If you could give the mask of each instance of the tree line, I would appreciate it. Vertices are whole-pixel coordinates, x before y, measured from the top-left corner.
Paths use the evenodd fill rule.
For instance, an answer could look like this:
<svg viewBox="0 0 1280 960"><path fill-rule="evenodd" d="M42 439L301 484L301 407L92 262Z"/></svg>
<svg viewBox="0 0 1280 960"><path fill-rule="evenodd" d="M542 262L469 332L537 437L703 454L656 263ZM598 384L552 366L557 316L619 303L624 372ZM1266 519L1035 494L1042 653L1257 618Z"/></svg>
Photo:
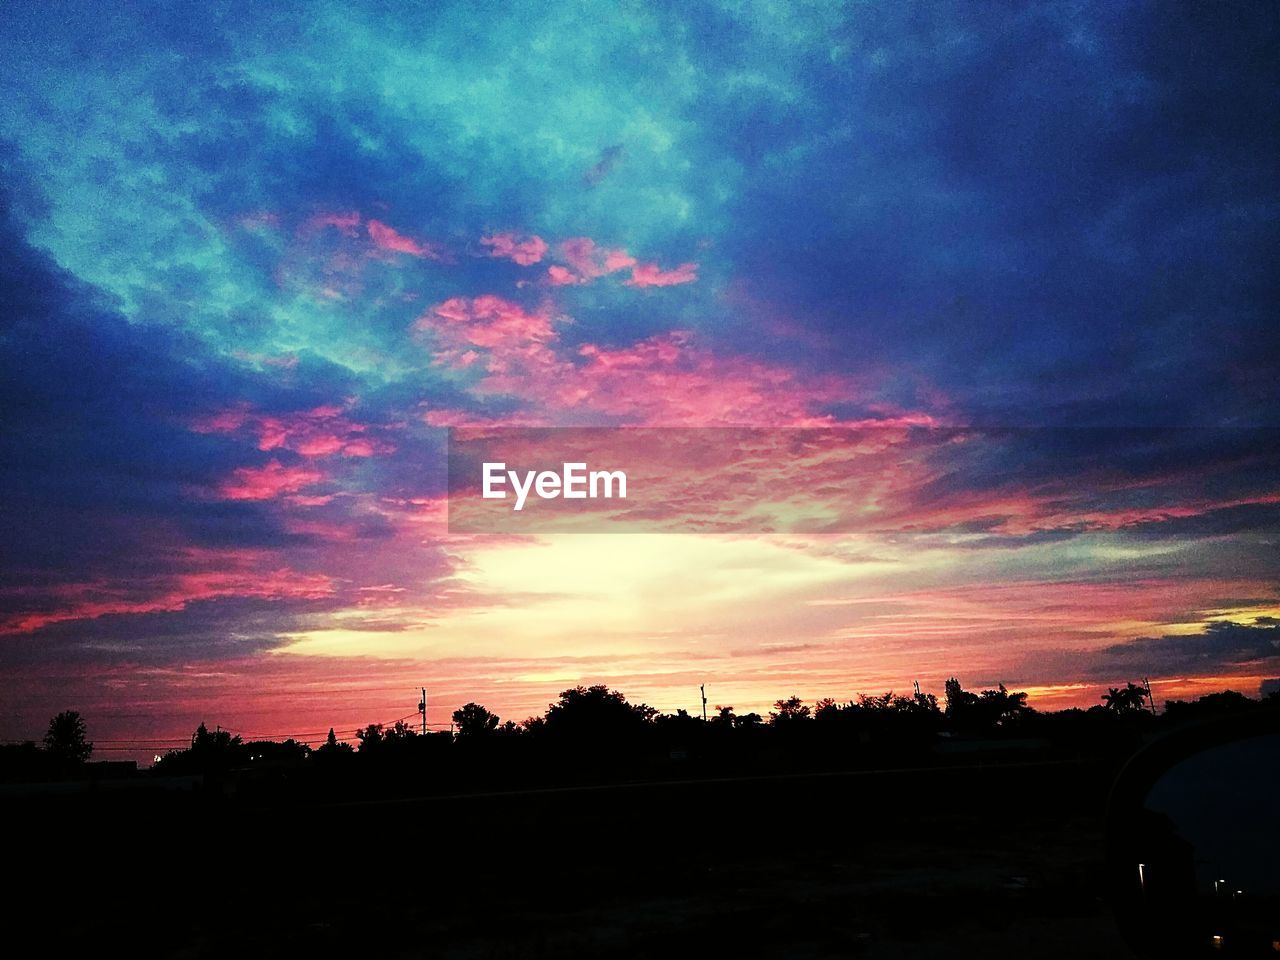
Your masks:
<svg viewBox="0 0 1280 960"><path fill-rule="evenodd" d="M1026 693L997 688L969 692L953 677L946 681L943 701L929 693L861 695L845 702L826 697L809 704L797 696L778 699L766 716L718 704L705 720L682 709L668 715L602 684L564 689L543 714L517 722L503 719L479 703L469 702L452 712L453 731L422 734L402 720L390 725L370 724L341 739L333 728L324 743L315 747L296 740L245 740L231 731L199 725L188 747L169 751L153 765L157 773L191 774L254 768L288 767L313 758L323 764L390 762L430 756L442 761L485 755L519 766L521 758L567 758L579 766L630 763L643 756L673 760L691 757L757 758L762 755L808 761L857 762L859 758L893 762L945 744L1037 738L1047 744L1127 743L1116 731L1137 732L1199 716L1253 708L1258 702L1230 689L1189 702L1169 701L1156 717L1145 688L1133 683L1111 688L1094 708L1041 712L1028 705ZM74 710L53 716L43 742L0 746L0 778L11 780L73 773L91 759L93 750L84 719Z"/></svg>

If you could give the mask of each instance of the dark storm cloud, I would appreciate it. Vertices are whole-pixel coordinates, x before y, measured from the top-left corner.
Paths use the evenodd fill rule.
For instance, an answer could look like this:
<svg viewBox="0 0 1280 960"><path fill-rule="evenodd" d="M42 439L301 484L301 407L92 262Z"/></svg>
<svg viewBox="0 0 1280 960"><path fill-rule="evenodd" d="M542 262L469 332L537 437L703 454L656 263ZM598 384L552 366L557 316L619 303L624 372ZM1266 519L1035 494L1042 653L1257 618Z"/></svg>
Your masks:
<svg viewBox="0 0 1280 960"><path fill-rule="evenodd" d="M1280 86L1274 50L1280 26L1266 5L1039 5L1029 8L899 4L852 18L829 39L846 53L840 61L808 60L804 106L742 127L740 152L757 158L751 190L742 191L741 228L732 241L756 292L777 307L815 318L837 354L919 365L975 418L990 423L1112 424L1256 422L1276 408L1274 371L1280 348L1274 317L1280 268L1274 209L1275 158L1280 154L1275 118ZM830 140L812 137L817 116Z"/></svg>
<svg viewBox="0 0 1280 960"><path fill-rule="evenodd" d="M181 610L152 612L146 615L108 615L85 621L58 623L40 630L37 642L8 642L0 644L0 664L13 667L53 662L80 667L98 663L166 664L188 662L208 662L243 657L278 648L287 642L281 635L287 631L307 629L332 604L322 601L296 603L285 609L277 601L239 597L229 597L191 603Z"/></svg>
<svg viewBox="0 0 1280 960"><path fill-rule="evenodd" d="M170 327L144 327L126 322L105 298L74 280L29 246L7 214L0 228L6 255L0 265L0 359L7 373L0 386L5 425L1 434L0 507L6 518L7 576L29 577L53 568L70 577L107 566L119 573L146 561L140 554L117 550L120 535L147 535L149 524L170 523L187 532L197 544L255 546L281 544L290 539L258 505L210 500L191 493L216 483L236 461L229 441L192 432L189 423L243 401L281 409L309 400L305 389L297 397L240 371L209 353L199 341Z"/></svg>
<svg viewBox="0 0 1280 960"><path fill-rule="evenodd" d="M1099 652L1092 670L1095 676L1136 671L1142 673L1158 670L1167 674L1182 672L1212 675L1213 671L1251 665L1270 670L1280 661L1280 622L1271 617L1258 617L1250 624L1222 621L1209 622L1201 634L1144 637L1105 648Z"/></svg>

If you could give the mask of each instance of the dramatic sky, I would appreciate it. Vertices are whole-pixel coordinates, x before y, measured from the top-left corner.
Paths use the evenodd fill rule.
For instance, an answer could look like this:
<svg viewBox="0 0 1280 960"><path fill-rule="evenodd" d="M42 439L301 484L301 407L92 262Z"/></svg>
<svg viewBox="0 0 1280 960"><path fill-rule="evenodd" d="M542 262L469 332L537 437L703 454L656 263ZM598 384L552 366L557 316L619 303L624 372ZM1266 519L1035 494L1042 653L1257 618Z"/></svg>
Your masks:
<svg viewBox="0 0 1280 960"><path fill-rule="evenodd" d="M0 530L0 738L38 737L56 709L79 708L99 741L186 736L201 719L253 735L350 729L411 714L425 683L434 724L468 699L520 720L575 683L604 682L665 710L698 707L697 688L743 712L795 692L808 699L961 682L1024 688L1038 707L1097 702L1099 688L1149 674L1160 698L1231 686L1251 693L1280 671L1280 471L1277 184L1280 29L1273 4L1054 3L1026 5L741 2L713 4L7 4L0 16ZM858 475L857 524L834 533L456 534L445 527L446 426L857 426L878 436L874 465ZM919 430L953 430L922 454Z"/></svg>

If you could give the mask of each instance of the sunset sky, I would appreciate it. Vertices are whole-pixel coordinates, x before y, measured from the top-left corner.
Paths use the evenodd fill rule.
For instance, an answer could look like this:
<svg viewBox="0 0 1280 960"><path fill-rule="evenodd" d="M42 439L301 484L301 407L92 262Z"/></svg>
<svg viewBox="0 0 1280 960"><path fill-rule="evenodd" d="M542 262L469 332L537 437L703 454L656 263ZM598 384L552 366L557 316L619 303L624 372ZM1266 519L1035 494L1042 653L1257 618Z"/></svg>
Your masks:
<svg viewBox="0 0 1280 960"><path fill-rule="evenodd" d="M100 747L150 755L143 738L185 738L201 720L250 735L317 734L410 715L425 684L435 725L469 699L519 721L576 683L605 683L665 711L698 710L700 682L713 703L764 712L774 700L941 688L954 673L968 689L1007 683L1042 708L1095 704L1104 688L1149 675L1159 700L1280 678L1280 327L1277 322L1278 22L1272 7L1108 2L1027 5L766 3L120 5L7 4L0 14L0 403L0 739L38 739L54 711L80 709ZM772 459L788 494L806 490L853 522L813 529L451 535L447 526L446 427L719 427L851 428L876 438L853 474L820 455ZM734 487L713 475L696 510L715 513Z"/></svg>

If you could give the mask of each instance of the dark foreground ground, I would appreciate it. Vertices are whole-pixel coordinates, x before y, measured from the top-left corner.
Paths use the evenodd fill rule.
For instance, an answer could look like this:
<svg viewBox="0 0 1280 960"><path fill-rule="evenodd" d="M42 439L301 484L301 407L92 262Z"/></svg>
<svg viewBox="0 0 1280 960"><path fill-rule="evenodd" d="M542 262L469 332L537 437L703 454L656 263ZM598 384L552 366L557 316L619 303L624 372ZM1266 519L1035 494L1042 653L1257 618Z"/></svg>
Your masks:
<svg viewBox="0 0 1280 960"><path fill-rule="evenodd" d="M188 958L265 956L498 958L615 957L921 958L1016 955L1043 958L1129 957L1102 898L1102 816L1110 775L1087 764L1059 763L776 777L330 803L177 796L107 796L10 801L6 806L7 874L20 888L6 898L5 937L34 940L23 956L109 951Z"/></svg>

